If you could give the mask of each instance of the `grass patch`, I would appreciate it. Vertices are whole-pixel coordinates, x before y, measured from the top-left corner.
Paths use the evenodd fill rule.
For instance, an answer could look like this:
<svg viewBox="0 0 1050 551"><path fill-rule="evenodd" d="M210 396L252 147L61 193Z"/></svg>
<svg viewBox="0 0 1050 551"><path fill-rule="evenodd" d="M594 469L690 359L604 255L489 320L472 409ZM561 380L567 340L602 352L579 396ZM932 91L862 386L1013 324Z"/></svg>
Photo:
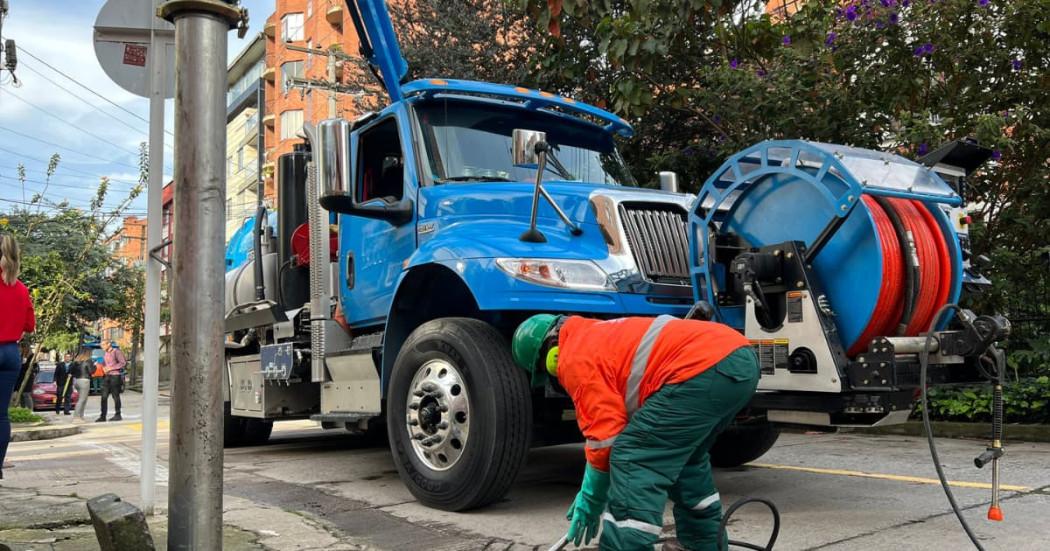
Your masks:
<svg viewBox="0 0 1050 551"><path fill-rule="evenodd" d="M30 409L19 407L13 407L8 409L9 420L13 423L35 423L43 420L43 418L35 414Z"/></svg>

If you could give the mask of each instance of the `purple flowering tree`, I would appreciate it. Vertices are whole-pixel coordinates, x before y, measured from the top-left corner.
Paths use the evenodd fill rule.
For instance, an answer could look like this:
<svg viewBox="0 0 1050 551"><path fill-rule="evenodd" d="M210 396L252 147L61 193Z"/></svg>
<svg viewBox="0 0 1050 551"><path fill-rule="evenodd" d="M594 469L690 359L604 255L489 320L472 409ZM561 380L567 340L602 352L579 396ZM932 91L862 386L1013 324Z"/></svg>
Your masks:
<svg viewBox="0 0 1050 551"><path fill-rule="evenodd" d="M990 255L997 288L983 299L988 306L1024 313L1044 325L1019 331L1050 333L1050 259L1050 206L1050 49L1050 24L1040 0L979 0L806 2L800 12L786 16L765 14L766 3L705 0L643 0L600 2L576 0L514 0L527 10L544 42L533 58L538 84L614 110L634 122L639 137L624 144L625 157L644 182L657 170L675 170L693 191L730 153L766 138L802 138L892 150L911 156L951 139L972 135L996 151L995 160L972 179L969 199L975 207L974 241L977 252ZM547 31L557 19L558 37Z"/></svg>

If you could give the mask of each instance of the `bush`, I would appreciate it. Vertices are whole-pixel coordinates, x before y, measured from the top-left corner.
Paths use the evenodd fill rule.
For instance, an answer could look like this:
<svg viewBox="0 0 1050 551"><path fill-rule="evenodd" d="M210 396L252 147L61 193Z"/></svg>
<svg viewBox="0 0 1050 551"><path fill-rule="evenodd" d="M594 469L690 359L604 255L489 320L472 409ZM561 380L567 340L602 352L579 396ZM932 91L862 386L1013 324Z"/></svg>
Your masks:
<svg viewBox="0 0 1050 551"><path fill-rule="evenodd" d="M929 396L931 419L943 421L990 422L992 415L992 389L989 384L976 387L951 387L930 389ZM1044 376L1025 378L1019 381L1004 384L1004 414L1006 423L1050 423L1050 376Z"/></svg>
<svg viewBox="0 0 1050 551"><path fill-rule="evenodd" d="M13 423L31 423L38 422L43 420L40 416L36 415L29 409L20 407L13 407L8 409L9 420Z"/></svg>

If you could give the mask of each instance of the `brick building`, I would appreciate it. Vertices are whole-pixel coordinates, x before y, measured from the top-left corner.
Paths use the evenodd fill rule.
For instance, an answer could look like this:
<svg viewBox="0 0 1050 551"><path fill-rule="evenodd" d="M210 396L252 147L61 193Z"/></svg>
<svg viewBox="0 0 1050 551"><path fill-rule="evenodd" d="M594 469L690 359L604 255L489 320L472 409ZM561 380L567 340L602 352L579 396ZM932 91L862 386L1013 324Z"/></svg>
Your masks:
<svg viewBox="0 0 1050 551"><path fill-rule="evenodd" d="M110 240L107 244L112 256L128 266L134 265L143 266L145 258L146 246L146 217L126 216L123 220L123 226ZM126 350L130 347L131 334L130 330L123 327L116 321L105 319L99 322L98 332L103 340L116 341L120 347Z"/></svg>
<svg viewBox="0 0 1050 551"><path fill-rule="evenodd" d="M266 105L264 118L266 151L266 196L273 197L275 192L274 169L278 156L292 151L294 145L303 141L296 136L305 121L314 123L330 117L328 104L329 92L321 90L308 91L287 86L288 77L321 80L328 80L327 56L310 54L289 49L296 46L323 50L338 49L353 55L358 55L358 39L343 0L276 0L274 13L267 19L263 33L266 38L266 68L264 72ZM347 95L337 95L336 117L353 118L360 114L355 99ZM336 72L340 79L350 68L340 65Z"/></svg>

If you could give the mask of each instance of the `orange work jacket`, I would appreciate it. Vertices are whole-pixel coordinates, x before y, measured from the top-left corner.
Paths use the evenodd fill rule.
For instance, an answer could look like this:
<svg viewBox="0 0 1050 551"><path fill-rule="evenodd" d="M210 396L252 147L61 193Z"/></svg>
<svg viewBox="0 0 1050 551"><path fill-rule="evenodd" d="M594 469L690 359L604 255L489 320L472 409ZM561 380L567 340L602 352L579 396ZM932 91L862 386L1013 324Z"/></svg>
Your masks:
<svg viewBox="0 0 1050 551"><path fill-rule="evenodd" d="M611 448L616 436L623 430L632 414L643 405L645 400L664 385L681 383L708 369L739 348L750 345L748 340L736 330L718 323L661 316L657 318L630 317L603 321L574 316L565 321L560 331L557 378L574 402L579 426L587 440L586 453L588 462L599 470L608 471Z"/></svg>

